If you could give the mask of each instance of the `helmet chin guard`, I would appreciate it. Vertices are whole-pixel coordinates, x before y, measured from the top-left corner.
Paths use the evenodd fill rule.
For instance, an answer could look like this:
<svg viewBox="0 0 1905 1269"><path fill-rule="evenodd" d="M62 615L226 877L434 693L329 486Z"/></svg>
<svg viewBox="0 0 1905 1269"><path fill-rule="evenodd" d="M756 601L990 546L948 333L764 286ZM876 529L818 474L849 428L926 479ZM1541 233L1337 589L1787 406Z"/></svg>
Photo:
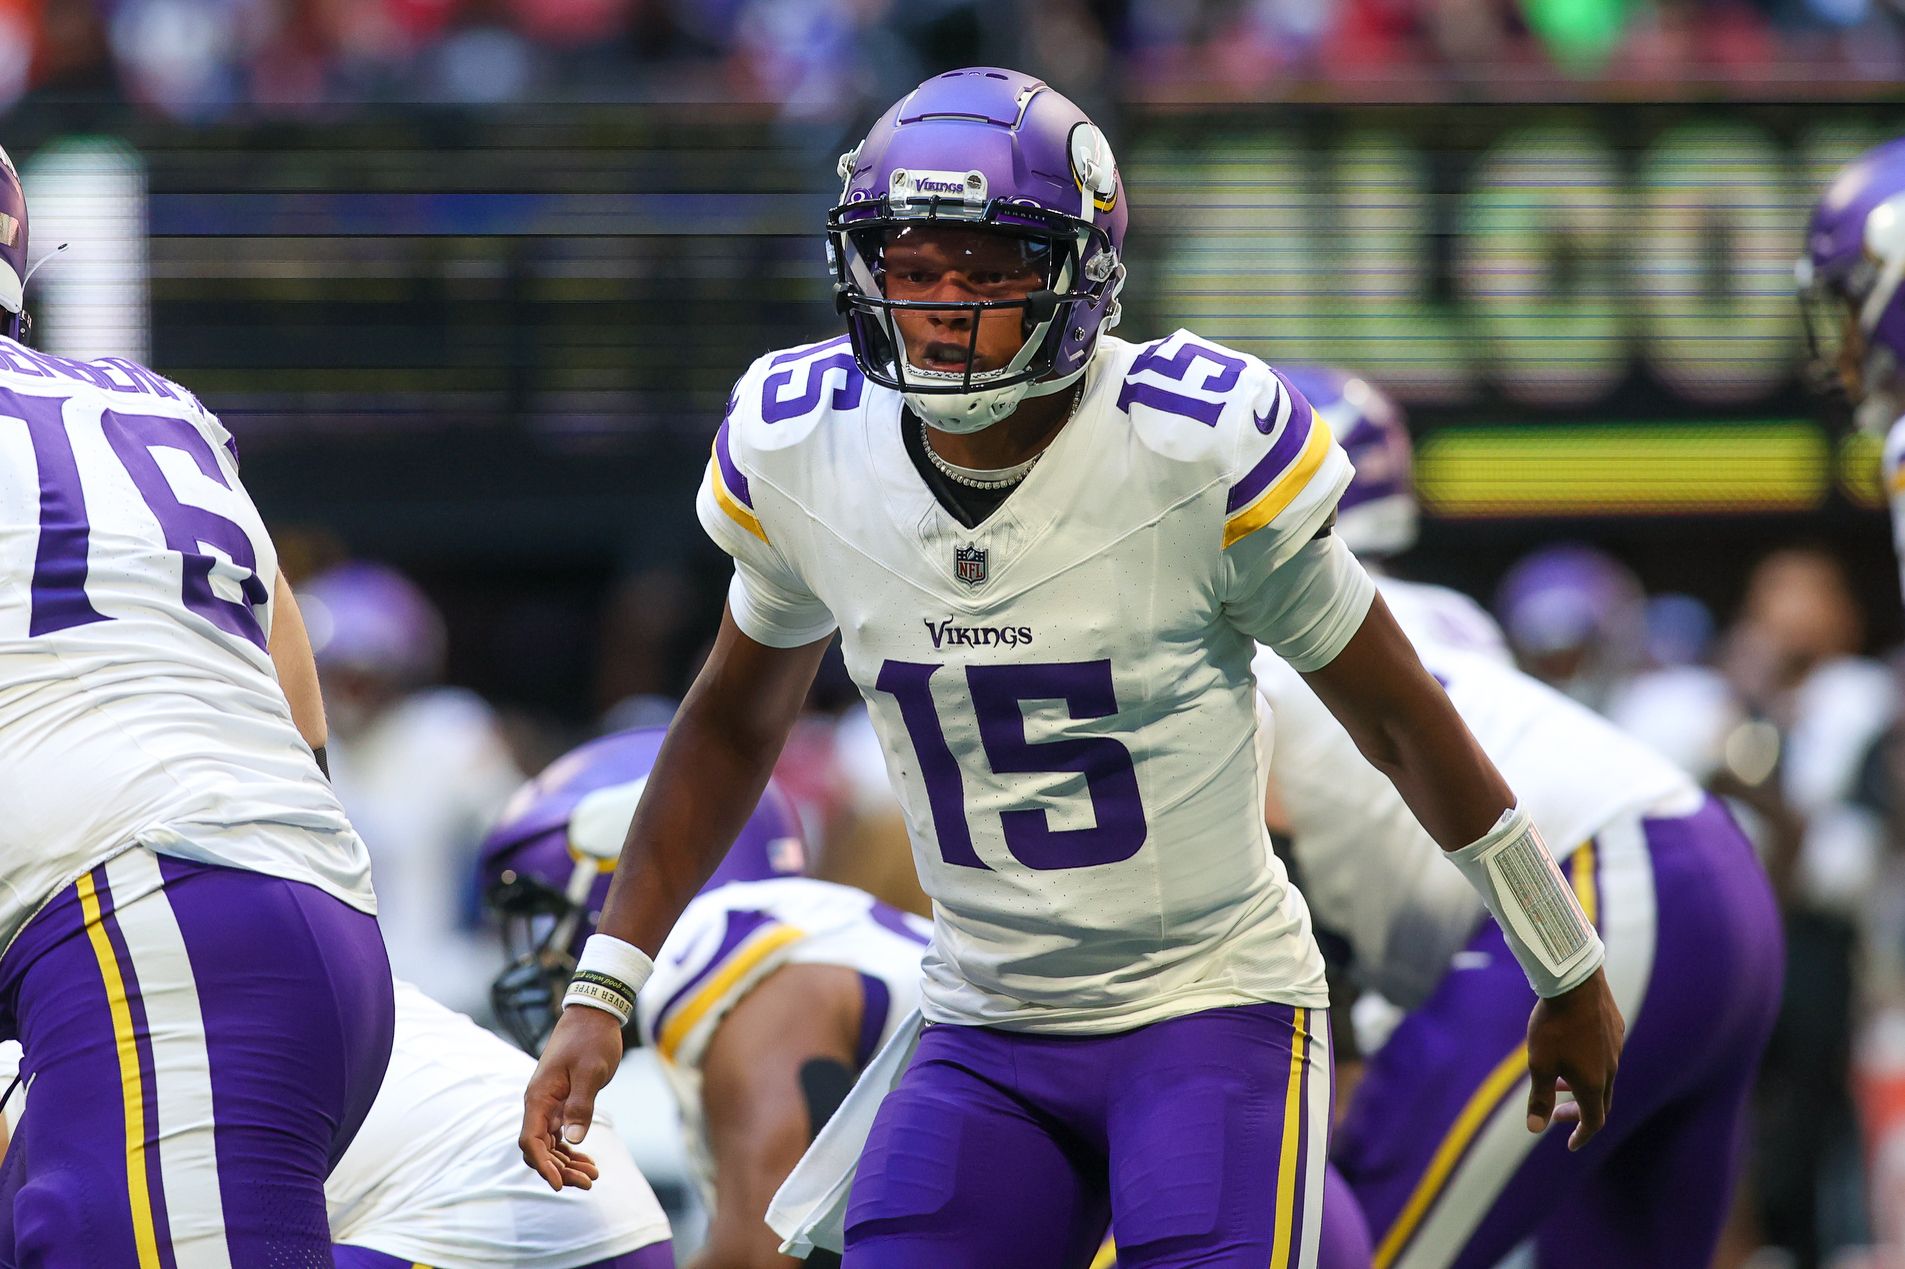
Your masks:
<svg viewBox="0 0 1905 1269"><path fill-rule="evenodd" d="M886 113L860 145L841 158L842 200L828 215L828 246L839 312L845 317L857 364L870 381L902 393L909 406L936 430L961 434L979 431L1009 416L1028 397L1063 391L1081 375L1102 333L1116 325L1125 269L1120 257L1127 215L1117 168L1103 135L1076 106L1031 76L992 68L971 68L930 78ZM893 299L887 295L884 253L896 232L933 224L984 230L1018 242L1044 270L1040 288L1009 298L956 301ZM910 360L896 318L907 311L963 312L970 320L964 371L923 368ZM1017 310L1024 327L1021 346L1004 366L973 370L980 323L997 310Z"/></svg>

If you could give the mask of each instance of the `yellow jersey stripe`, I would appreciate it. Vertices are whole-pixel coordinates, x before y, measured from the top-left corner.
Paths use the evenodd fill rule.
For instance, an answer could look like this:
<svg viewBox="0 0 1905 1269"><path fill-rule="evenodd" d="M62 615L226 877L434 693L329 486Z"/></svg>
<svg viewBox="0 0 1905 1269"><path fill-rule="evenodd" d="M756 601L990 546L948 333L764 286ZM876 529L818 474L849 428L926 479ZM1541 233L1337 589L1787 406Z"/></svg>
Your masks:
<svg viewBox="0 0 1905 1269"><path fill-rule="evenodd" d="M1527 1052L1525 1043L1517 1046L1486 1078L1466 1104L1436 1150L1429 1165L1392 1226L1384 1236L1373 1258L1374 1269L1390 1269L1418 1228L1453 1168L1491 1113L1526 1074Z"/></svg>
<svg viewBox="0 0 1905 1269"><path fill-rule="evenodd" d="M739 525L764 543L769 541L758 518L729 491L722 476L718 460L711 459L709 472L711 488L718 506Z"/></svg>
<svg viewBox="0 0 1905 1269"><path fill-rule="evenodd" d="M160 1263L145 1155L144 1093L135 1035L123 976L105 929L96 887L91 874L82 875L76 883L87 933L104 981L116 1044L124 1111L128 1194L139 1269L159 1269Z"/></svg>
<svg viewBox="0 0 1905 1269"><path fill-rule="evenodd" d="M665 1024L658 1038L658 1050L664 1059L672 1061L677 1050L699 1021L709 1013L732 988L778 950L804 937L805 931L785 925L768 926L734 953L723 967L692 997L680 1006L672 1019Z"/></svg>
<svg viewBox="0 0 1905 1269"><path fill-rule="evenodd" d="M1300 1139L1303 1132L1305 1107L1302 1092L1309 1010L1299 1007L1294 1010L1291 1066L1288 1078L1278 1179L1274 1253L1269 1269L1288 1269L1295 1236L1292 1226Z"/></svg>
<svg viewBox="0 0 1905 1269"><path fill-rule="evenodd" d="M1226 549L1270 523L1297 498L1326 459L1333 444L1333 438L1327 424L1318 416L1311 427L1310 434L1295 462L1267 488L1259 498L1226 520L1223 545Z"/></svg>
<svg viewBox="0 0 1905 1269"><path fill-rule="evenodd" d="M1091 1262L1089 1269L1113 1269L1116 1263L1117 1253L1114 1239L1108 1237Z"/></svg>

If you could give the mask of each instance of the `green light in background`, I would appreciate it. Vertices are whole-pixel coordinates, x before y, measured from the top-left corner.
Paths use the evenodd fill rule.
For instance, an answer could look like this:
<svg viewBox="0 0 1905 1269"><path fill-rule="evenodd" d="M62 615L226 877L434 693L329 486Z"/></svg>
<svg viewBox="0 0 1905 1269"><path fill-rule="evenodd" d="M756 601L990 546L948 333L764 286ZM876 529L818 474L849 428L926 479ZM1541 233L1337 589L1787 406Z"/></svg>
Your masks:
<svg viewBox="0 0 1905 1269"><path fill-rule="evenodd" d="M1834 478L1834 456L1827 438L1816 425L1801 421L1738 422L1717 421L1444 429L1424 439L1417 450L1416 483L1426 511L1447 518L1529 518L1571 516L1799 512L1821 506Z"/></svg>

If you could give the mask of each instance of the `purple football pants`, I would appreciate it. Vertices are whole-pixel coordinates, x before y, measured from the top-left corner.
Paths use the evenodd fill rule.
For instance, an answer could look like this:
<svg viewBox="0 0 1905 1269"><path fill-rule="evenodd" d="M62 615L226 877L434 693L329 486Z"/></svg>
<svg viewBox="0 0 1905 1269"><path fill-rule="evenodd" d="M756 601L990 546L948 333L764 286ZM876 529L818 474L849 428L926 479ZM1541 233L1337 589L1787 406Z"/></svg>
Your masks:
<svg viewBox="0 0 1905 1269"><path fill-rule="evenodd" d="M1370 1063L1335 1142L1333 1157L1366 1213L1377 1269L1486 1269L1534 1234L1542 1269L1682 1269L1709 1264L1736 1177L1746 1099L1779 1002L1783 968L1782 934L1772 894L1751 847L1720 803L1708 800L1695 814L1673 819L1632 819L1607 828L1563 864L1607 945L1606 974L1627 1022L1626 1044L1608 1124L1585 1150L1568 1153L1562 1128L1535 1138L1527 1133L1525 1032L1533 995L1493 921L1485 923L1430 999L1407 1017Z"/></svg>
<svg viewBox="0 0 1905 1269"><path fill-rule="evenodd" d="M1031 1269L1081 1269L1093 1263L1109 1223L1122 1268L1308 1269L1318 1263L1330 1105L1327 1014L1284 1004L1212 1009L1114 1035L1063 1038L947 1024L927 1027L912 1063L877 1114L849 1201L845 1269Z"/></svg>
<svg viewBox="0 0 1905 1269"><path fill-rule="evenodd" d="M665 1240L628 1253L592 1262L576 1269L674 1269L675 1263L671 1241ZM421 1263L360 1247L340 1245L334 1249L335 1269L435 1269Z"/></svg>
<svg viewBox="0 0 1905 1269"><path fill-rule="evenodd" d="M333 1264L322 1184L371 1106L388 1061L394 1024L390 969L375 920L312 886L237 869L196 864L133 849L90 871L35 916L0 962L0 1023L22 1041L32 1103L7 1158L0 1227L0 1263L27 1269L328 1269Z"/></svg>

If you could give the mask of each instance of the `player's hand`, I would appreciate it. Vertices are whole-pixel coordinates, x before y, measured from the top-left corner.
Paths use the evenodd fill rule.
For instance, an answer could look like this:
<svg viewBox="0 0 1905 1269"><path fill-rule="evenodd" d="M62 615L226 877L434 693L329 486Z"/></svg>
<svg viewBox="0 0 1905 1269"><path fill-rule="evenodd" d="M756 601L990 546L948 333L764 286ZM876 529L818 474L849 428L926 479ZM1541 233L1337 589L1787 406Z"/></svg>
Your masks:
<svg viewBox="0 0 1905 1269"><path fill-rule="evenodd" d="M1592 977L1562 996L1538 1000L1528 1025L1528 1058L1531 1083L1528 1105L1529 1131L1540 1133L1554 1120L1574 1123L1568 1149L1579 1150L1600 1131L1609 1113L1615 1076L1624 1039L1624 1023L1600 969ZM1574 1095L1574 1106L1555 1111L1557 1084Z"/></svg>
<svg viewBox="0 0 1905 1269"><path fill-rule="evenodd" d="M524 1096L524 1120L518 1143L526 1164L559 1192L566 1184L587 1190L598 1173L595 1163L577 1149L592 1122L595 1097L615 1073L623 1050L622 1030L613 1016L596 1008L574 1005L565 1009L552 1033Z"/></svg>

